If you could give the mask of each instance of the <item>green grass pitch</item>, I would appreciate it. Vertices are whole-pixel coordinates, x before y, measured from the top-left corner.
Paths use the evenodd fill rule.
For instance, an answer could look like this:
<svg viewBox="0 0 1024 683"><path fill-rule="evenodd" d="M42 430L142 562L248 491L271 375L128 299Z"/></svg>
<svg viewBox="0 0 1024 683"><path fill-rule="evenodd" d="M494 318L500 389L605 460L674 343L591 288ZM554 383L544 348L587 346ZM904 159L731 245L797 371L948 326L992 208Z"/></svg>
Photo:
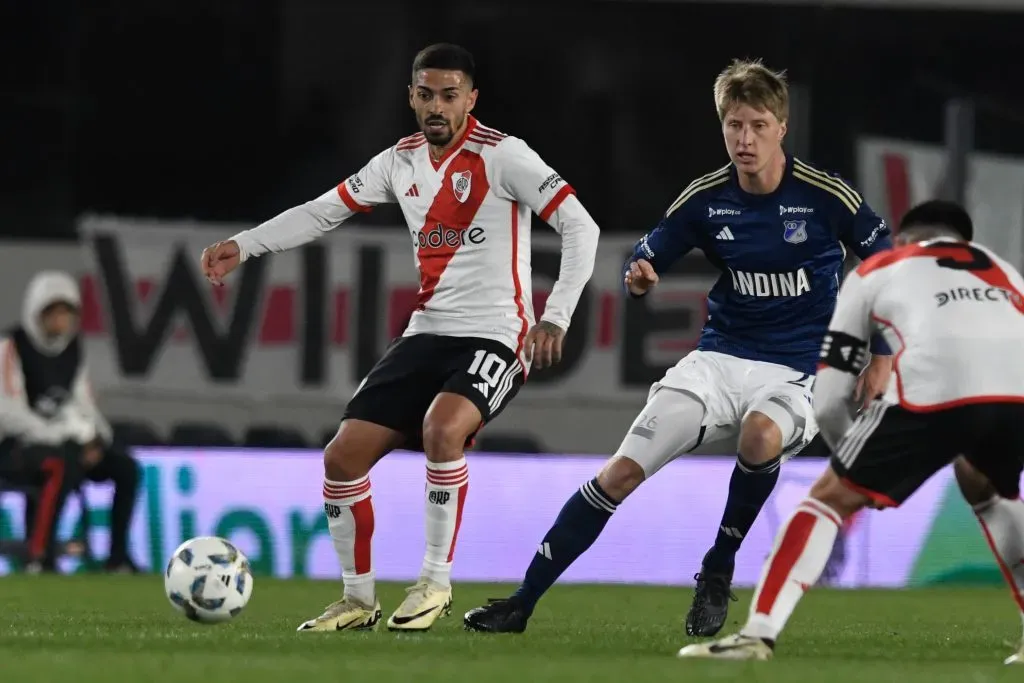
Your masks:
<svg viewBox="0 0 1024 683"><path fill-rule="evenodd" d="M863 683L980 683L1023 679L1024 668L1001 665L1021 631L1021 622L1006 591L998 588L941 588L889 592L812 590L805 598L780 642L774 661L763 663L697 662L676 660L675 651L688 640L682 635L681 619L690 599L690 588L559 585L540 605L526 634L515 636L466 633L461 628L461 613L489 598L506 594L507 586L456 585L454 614L427 634L391 634L383 627L376 633L296 634L295 627L337 596L337 584L307 581L279 581L257 577L251 605L235 622L215 627L193 624L174 612L164 597L160 577L48 577L14 576L0 579L0 681L31 683L44 681L162 683L166 681L270 683L304 681L383 683L391 681L472 682L487 683L701 681ZM403 586L387 584L380 588L385 616L403 598ZM746 613L749 591L733 606L727 634Z"/></svg>

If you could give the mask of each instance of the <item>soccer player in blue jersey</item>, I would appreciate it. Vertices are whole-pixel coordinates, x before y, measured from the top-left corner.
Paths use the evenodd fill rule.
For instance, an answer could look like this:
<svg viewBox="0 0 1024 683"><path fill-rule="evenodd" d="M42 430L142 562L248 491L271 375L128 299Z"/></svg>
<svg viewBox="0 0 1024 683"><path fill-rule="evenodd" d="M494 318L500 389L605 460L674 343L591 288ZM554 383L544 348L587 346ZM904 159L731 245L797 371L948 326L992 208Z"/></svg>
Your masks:
<svg viewBox="0 0 1024 683"><path fill-rule="evenodd" d="M722 272L708 296L708 316L698 346L652 386L646 404L611 460L569 499L539 547L518 590L512 596L469 611L463 621L468 630L492 632L522 632L539 599L573 561L592 545L619 504L647 478L678 456L724 441L739 451L715 545L704 555L685 629L690 636L712 636L722 628L727 616L735 555L776 483L781 462L799 451L818 433L810 396L819 350L836 301L847 247L862 259L891 246L887 225L864 202L860 194L839 177L817 169L784 152L782 144L787 129L788 92L784 77L755 61L735 61L715 80L715 101L731 163L690 183L669 207L659 224L638 242L622 273L629 296L644 297L677 260L693 249L700 249ZM865 400L882 393L892 371L889 351L879 339L871 362L860 379L859 396Z"/></svg>

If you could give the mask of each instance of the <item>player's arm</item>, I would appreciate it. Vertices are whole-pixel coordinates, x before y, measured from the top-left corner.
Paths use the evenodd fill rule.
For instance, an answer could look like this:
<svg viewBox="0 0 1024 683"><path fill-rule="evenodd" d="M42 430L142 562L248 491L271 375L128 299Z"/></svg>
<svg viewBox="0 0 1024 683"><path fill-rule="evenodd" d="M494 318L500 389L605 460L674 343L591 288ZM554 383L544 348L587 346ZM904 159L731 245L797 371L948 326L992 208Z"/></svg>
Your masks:
<svg viewBox="0 0 1024 683"><path fill-rule="evenodd" d="M633 252L623 265L622 274L625 292L634 298L643 296L660 280L660 273L666 272L678 259L683 257L696 246L696 238L694 213L697 202L684 192L669 208L658 224L635 244Z"/></svg>
<svg viewBox="0 0 1024 683"><path fill-rule="evenodd" d="M861 261L866 260L876 253L892 249L891 231L883 218L877 215L866 202L860 201L856 206L856 212L846 213L844 224L840 233L840 239Z"/></svg>
<svg viewBox="0 0 1024 683"><path fill-rule="evenodd" d="M219 285L224 277L247 259L270 253L282 252L316 240L356 214L370 211L376 205L396 201L389 181L393 154L393 147L375 156L357 173L315 199L291 208L255 227L241 232L222 242L218 242L204 250L201 263L204 274L212 282Z"/></svg>
<svg viewBox="0 0 1024 683"><path fill-rule="evenodd" d="M600 231L596 223L575 195L573 188L520 138L507 137L497 147L493 165L498 191L506 198L525 204L561 236L562 246L559 275L547 300L541 322L556 326L564 333L567 329L582 293L593 272Z"/></svg>
<svg viewBox="0 0 1024 683"><path fill-rule="evenodd" d="M859 378L869 360L869 342L875 327L871 319L871 301L866 284L858 273L852 272L843 284L820 354L817 376L814 385L814 409L819 428L826 443L833 449L852 423L856 407L852 397Z"/></svg>
<svg viewBox="0 0 1024 683"><path fill-rule="evenodd" d="M73 383L71 397L65 409L76 413L85 423L90 424L94 427L97 438L109 446L113 441L113 431L112 427L99 408L96 401L87 365L83 362Z"/></svg>
<svg viewBox="0 0 1024 683"><path fill-rule="evenodd" d="M861 200L853 206L857 209L852 212L845 211L841 225L840 238L844 245L862 261L866 260L875 254L892 248L891 231L883 218L877 215L865 201ZM891 350L879 334L871 339L870 348L871 353L876 356L891 356ZM888 362L880 358L879 363Z"/></svg>

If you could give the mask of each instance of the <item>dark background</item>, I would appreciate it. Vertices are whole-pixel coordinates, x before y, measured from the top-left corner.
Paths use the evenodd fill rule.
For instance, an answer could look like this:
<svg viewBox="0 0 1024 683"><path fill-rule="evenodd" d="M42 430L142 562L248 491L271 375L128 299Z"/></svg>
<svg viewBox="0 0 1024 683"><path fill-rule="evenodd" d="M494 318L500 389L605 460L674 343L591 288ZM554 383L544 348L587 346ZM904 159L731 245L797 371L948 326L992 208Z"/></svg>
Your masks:
<svg viewBox="0 0 1024 683"><path fill-rule="evenodd" d="M605 231L642 232L690 179L726 163L711 94L713 78L732 57L760 56L811 92L810 160L853 179L855 136L868 132L937 143L942 137L942 105L951 95L970 94L977 102L977 148L1024 154L1020 93L1024 15L946 11L893 11L670 2L405 2L378 0L369 6L337 0L97 0L9 1L0 5L0 236L73 238L75 216L92 211L124 215L256 222L324 191L415 128L405 92L415 51L432 42L451 41L470 47L477 59L481 94L476 114L486 124L523 138L570 181ZM384 209L367 221L401 224L398 214Z"/></svg>

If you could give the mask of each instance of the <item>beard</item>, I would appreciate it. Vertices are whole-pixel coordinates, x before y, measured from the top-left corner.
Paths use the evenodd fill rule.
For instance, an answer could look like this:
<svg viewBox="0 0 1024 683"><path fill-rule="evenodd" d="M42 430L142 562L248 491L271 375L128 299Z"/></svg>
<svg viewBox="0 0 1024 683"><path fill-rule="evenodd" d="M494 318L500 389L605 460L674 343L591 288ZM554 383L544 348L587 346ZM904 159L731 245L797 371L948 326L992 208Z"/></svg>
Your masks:
<svg viewBox="0 0 1024 683"><path fill-rule="evenodd" d="M445 146L451 142L454 136L454 130L451 121L437 116L425 118L421 124L421 130L428 142L432 145L441 147ZM442 125L430 125L436 123Z"/></svg>

